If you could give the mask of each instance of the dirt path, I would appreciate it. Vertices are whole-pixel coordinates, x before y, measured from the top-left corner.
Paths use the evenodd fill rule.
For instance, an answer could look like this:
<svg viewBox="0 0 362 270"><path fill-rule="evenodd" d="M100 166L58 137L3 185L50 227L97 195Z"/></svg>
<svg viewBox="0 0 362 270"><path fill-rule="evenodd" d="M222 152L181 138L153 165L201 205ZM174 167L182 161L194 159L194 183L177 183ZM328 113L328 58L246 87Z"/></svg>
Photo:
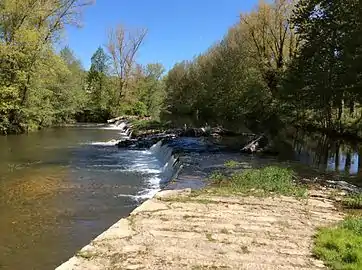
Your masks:
<svg viewBox="0 0 362 270"><path fill-rule="evenodd" d="M318 193L306 200L299 201L290 197L268 198L199 196L191 197L184 195L188 190L174 197L175 191L164 191L158 194L156 198L147 201L138 208L126 219L122 219L84 248L75 256L58 268L58 270L101 269L220 269L283 270L302 269L324 269L323 263L312 258L311 253L312 237L315 232L316 227L329 224L344 218L334 207L332 202Z"/></svg>

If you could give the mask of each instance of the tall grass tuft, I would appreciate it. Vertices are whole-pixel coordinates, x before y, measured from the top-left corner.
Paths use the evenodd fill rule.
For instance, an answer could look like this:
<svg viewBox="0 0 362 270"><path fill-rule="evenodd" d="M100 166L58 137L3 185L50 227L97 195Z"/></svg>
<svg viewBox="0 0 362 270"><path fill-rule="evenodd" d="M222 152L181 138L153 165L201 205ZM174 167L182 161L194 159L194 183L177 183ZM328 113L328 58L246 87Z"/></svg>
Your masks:
<svg viewBox="0 0 362 270"><path fill-rule="evenodd" d="M214 184L225 193L241 193L251 195L259 195L263 196L273 194L291 196L302 197L306 195L306 188L294 182L295 174L293 170L286 168L275 166L270 166L260 169L250 169L236 173L227 178L225 175L223 179L219 173L214 179Z"/></svg>

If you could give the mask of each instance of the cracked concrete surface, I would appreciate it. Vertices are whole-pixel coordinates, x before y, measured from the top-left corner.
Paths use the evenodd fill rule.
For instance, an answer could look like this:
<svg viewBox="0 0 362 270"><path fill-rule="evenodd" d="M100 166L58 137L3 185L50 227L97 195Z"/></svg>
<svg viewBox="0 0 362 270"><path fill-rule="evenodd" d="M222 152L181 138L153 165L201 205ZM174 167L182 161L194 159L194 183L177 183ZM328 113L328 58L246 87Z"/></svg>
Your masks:
<svg viewBox="0 0 362 270"><path fill-rule="evenodd" d="M263 198L249 197L223 197L203 195L195 196L190 196L190 189L181 191L163 191L134 210L128 218L120 220L86 246L68 261L57 268L57 270L86 270L137 269L189 269L193 270L202 269L291 270L324 269L324 264L311 256L312 238L317 227L331 224L344 218L335 208L332 201L322 192L313 191L308 199L300 200L288 197Z"/></svg>

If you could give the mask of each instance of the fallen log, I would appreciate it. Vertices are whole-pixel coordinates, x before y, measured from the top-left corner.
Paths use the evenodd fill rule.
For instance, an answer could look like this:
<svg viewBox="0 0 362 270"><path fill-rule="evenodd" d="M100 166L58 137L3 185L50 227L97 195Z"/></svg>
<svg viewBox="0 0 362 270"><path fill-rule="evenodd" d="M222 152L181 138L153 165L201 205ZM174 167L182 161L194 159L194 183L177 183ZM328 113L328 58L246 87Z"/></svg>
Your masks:
<svg viewBox="0 0 362 270"><path fill-rule="evenodd" d="M261 150L265 148L268 144L268 140L266 136L264 135L260 135L255 139L250 142L240 150L243 152L249 153L253 153Z"/></svg>

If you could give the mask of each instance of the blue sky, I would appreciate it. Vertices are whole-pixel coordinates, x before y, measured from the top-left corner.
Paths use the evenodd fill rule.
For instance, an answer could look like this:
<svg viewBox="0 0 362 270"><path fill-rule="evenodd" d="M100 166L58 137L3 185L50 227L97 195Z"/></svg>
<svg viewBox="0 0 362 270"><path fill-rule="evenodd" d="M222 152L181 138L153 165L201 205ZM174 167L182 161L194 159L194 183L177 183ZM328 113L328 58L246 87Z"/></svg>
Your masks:
<svg viewBox="0 0 362 270"><path fill-rule="evenodd" d="M238 16L241 12L250 11L258 0L97 0L95 4L85 10L83 18L83 27L79 29L69 28L63 45L69 45L81 60L85 68L89 68L91 56L98 47L106 44L107 29L120 23L127 27L132 28L142 27L148 29L148 34L139 52L137 61L142 64L160 62L169 70L176 62L188 59L204 51L214 43L222 38L229 27L238 21Z"/></svg>

